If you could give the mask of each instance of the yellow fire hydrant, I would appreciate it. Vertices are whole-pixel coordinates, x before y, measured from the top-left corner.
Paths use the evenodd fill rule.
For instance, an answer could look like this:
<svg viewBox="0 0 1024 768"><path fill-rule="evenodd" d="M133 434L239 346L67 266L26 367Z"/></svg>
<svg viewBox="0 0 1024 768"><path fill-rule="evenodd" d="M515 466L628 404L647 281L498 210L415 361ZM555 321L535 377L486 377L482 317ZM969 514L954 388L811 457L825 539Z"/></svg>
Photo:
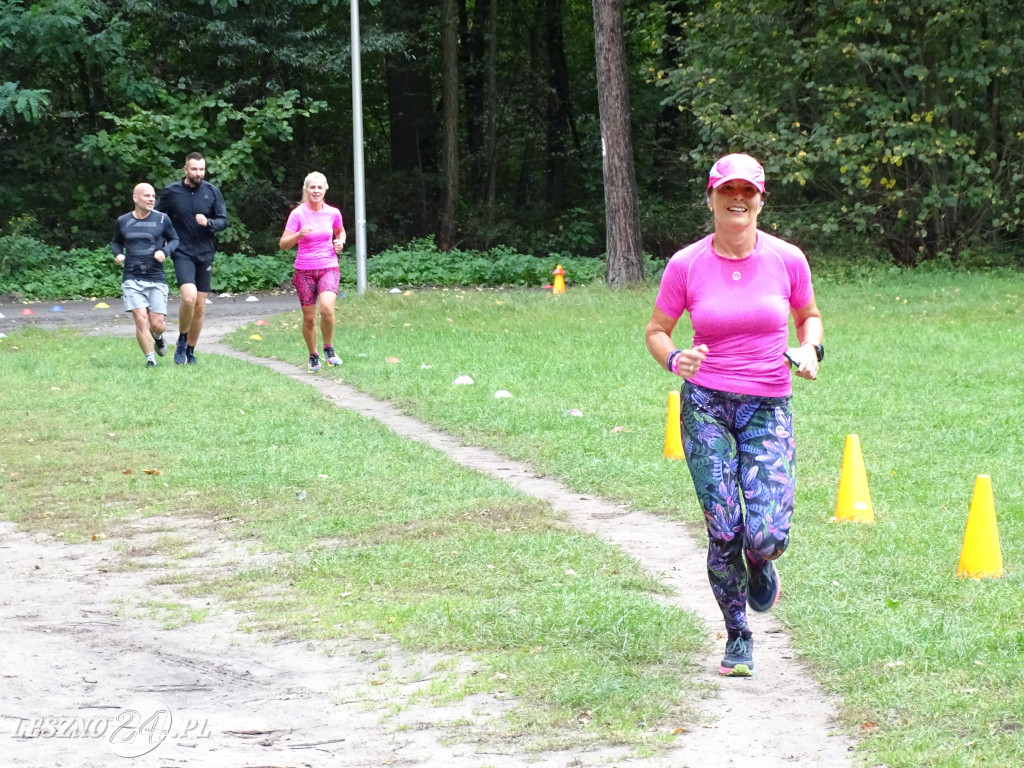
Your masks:
<svg viewBox="0 0 1024 768"><path fill-rule="evenodd" d="M565 271L561 265L557 265L553 273L555 276L552 288L552 294L560 294L565 293L566 288L565 287L564 277Z"/></svg>

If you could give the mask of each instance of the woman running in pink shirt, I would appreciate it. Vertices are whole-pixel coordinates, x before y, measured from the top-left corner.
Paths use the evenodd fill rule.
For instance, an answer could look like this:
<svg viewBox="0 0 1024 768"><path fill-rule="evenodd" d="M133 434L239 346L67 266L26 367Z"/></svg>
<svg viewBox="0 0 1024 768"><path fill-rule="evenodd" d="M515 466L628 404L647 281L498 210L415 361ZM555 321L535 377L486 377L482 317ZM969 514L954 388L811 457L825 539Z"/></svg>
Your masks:
<svg viewBox="0 0 1024 768"><path fill-rule="evenodd" d="M340 210L323 202L329 186L323 173L312 172L304 180L301 204L291 211L279 243L280 249L285 250L298 246L293 281L298 293L303 316L302 334L307 346L309 355L308 370L315 373L321 370L320 356L318 352L316 318L318 306L324 355L329 366L341 365L342 361L335 352L333 345L335 322L335 305L339 289L340 276L338 254L345 246L346 235Z"/></svg>
<svg viewBox="0 0 1024 768"><path fill-rule="evenodd" d="M757 228L757 218L766 198L764 170L757 160L744 153L722 156L711 168L706 203L714 218L714 233L675 253L666 267L646 334L646 346L656 361L681 378L681 436L686 460L705 519L709 539L708 572L712 590L724 616L728 637L719 671L721 675L746 676L753 675L753 641L745 610L768 611L778 601L781 583L774 562L787 548L794 500L795 450L791 401L792 390L791 367L802 378L815 380L823 354L823 323L815 301L808 261L799 248ZM678 350L671 335L683 313L688 312L693 328L692 345ZM786 349L790 314L801 346Z"/></svg>

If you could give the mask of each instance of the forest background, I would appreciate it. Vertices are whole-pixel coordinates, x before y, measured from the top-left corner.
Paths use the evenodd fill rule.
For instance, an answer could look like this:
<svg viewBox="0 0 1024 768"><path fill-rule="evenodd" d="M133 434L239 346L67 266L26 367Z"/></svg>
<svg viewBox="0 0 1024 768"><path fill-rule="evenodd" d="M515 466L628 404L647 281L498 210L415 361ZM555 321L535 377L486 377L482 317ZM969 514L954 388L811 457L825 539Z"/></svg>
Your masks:
<svg viewBox="0 0 1024 768"><path fill-rule="evenodd" d="M407 0L365 3L361 9L361 53L368 253L373 256L421 238L434 238L440 251L506 248L538 258L603 257L607 249L594 15L610 7L623 21L622 57L635 168L639 234L645 254L659 261L707 230L703 193L709 166L722 153L747 150L766 165L770 194L760 225L802 245L818 272L834 263L949 268L1022 267L1020 232L1024 199L1024 19L1016 2L845 0L719 2L612 0ZM0 0L0 267L26 253L26 239L64 250L104 248L117 215L131 209L131 186L145 179L158 188L181 177L184 154L198 149L208 157L208 178L223 190L233 224L220 237L221 252L256 257L277 252L277 239L308 171L323 171L332 185L327 198L354 222L350 10L348 3L293 0L38 0ZM450 196L452 221L441 221Z"/></svg>

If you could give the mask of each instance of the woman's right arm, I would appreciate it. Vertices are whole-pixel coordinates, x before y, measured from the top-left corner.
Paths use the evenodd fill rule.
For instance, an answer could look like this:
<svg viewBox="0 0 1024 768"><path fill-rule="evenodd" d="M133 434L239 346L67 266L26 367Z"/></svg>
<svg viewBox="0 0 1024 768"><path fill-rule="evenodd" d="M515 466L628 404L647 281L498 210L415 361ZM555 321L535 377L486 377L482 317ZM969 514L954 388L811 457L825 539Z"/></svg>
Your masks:
<svg viewBox="0 0 1024 768"><path fill-rule="evenodd" d="M301 235L301 231L289 231L286 227L281 236L279 243L279 248L282 250L289 250L295 247Z"/></svg>
<svg viewBox="0 0 1024 768"><path fill-rule="evenodd" d="M654 359L664 368L670 355L676 348L671 337L672 332L678 320L671 318L655 306L645 332L645 339L648 350Z"/></svg>
<svg viewBox="0 0 1024 768"><path fill-rule="evenodd" d="M677 321L655 307L645 333L646 345L653 358L664 368L684 378L692 377L708 354L707 346L702 344L680 351L675 361L669 360L677 350L671 336ZM675 370L669 369L669 362L676 362Z"/></svg>

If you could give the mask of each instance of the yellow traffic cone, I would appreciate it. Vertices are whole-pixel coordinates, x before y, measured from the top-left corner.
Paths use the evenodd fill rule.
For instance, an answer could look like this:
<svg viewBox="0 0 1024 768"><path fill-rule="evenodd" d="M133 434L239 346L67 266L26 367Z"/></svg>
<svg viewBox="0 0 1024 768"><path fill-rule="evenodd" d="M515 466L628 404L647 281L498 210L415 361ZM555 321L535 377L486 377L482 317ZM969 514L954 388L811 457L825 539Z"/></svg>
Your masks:
<svg viewBox="0 0 1024 768"><path fill-rule="evenodd" d="M552 289L552 294L564 294L566 290L565 286L564 277L565 271L561 265L557 265L553 273L555 276Z"/></svg>
<svg viewBox="0 0 1024 768"><path fill-rule="evenodd" d="M869 523L875 522L861 449L858 435L852 434L846 437L835 515L835 520Z"/></svg>
<svg viewBox="0 0 1024 768"><path fill-rule="evenodd" d="M957 572L959 576L966 576L978 579L989 577L997 578L1003 576L1003 568L990 475L977 475Z"/></svg>
<svg viewBox="0 0 1024 768"><path fill-rule="evenodd" d="M685 458L681 440L680 403L680 391L673 391L669 393L665 435L664 452L665 458L677 460Z"/></svg>

